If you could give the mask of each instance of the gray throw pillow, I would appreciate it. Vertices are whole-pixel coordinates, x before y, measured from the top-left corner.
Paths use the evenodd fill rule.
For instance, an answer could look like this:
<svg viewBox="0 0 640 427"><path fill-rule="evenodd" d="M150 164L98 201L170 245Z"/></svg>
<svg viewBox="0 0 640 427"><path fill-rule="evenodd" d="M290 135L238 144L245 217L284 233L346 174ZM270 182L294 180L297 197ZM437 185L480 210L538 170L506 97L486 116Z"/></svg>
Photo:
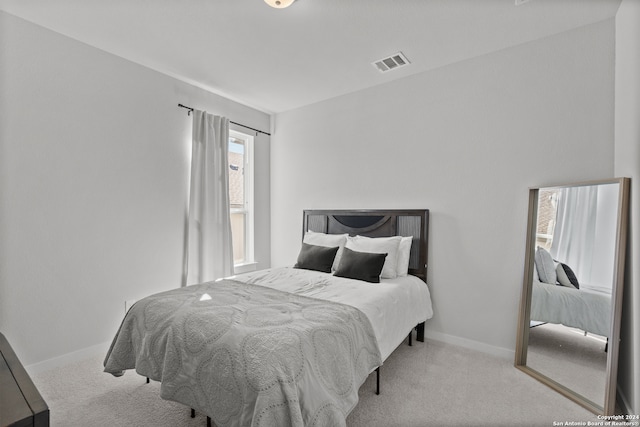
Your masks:
<svg viewBox="0 0 640 427"><path fill-rule="evenodd" d="M328 247L312 245L306 243L302 243L302 247L298 256L297 262L294 266L294 268L312 270L330 273L333 262L339 247Z"/></svg>
<svg viewBox="0 0 640 427"><path fill-rule="evenodd" d="M551 256L547 250L541 247L537 247L535 254L535 264L538 275L541 282L552 284L556 284L557 280L557 276L555 264Z"/></svg>
<svg viewBox="0 0 640 427"><path fill-rule="evenodd" d="M379 283L381 274L387 254L385 253L380 254L376 253L361 252L355 251L345 247L343 251L339 266L334 275L339 277L343 277L375 283Z"/></svg>
<svg viewBox="0 0 640 427"><path fill-rule="evenodd" d="M577 278L575 274L571 268L567 265L563 263L559 263L557 267L556 266L557 279L560 284L567 287L579 289L579 283Z"/></svg>

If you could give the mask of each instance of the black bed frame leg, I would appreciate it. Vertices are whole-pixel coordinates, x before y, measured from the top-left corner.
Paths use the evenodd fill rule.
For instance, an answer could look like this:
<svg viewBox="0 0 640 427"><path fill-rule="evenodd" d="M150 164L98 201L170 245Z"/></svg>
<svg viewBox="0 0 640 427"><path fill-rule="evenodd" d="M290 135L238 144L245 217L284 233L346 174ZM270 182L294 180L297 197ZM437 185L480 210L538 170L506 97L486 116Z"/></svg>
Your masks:
<svg viewBox="0 0 640 427"><path fill-rule="evenodd" d="M146 383L149 384L150 382L150 381L149 377L146 377Z"/></svg>
<svg viewBox="0 0 640 427"><path fill-rule="evenodd" d="M191 410L190 416L191 418L195 418L195 411L192 407Z"/></svg>
<svg viewBox="0 0 640 427"><path fill-rule="evenodd" d="M380 393L380 367L376 368L376 395L379 395Z"/></svg>
<svg viewBox="0 0 640 427"><path fill-rule="evenodd" d="M411 330L408 336L408 345L411 346L412 346L412 332Z"/></svg>
<svg viewBox="0 0 640 427"><path fill-rule="evenodd" d="M208 415L207 418L207 427L211 427L211 419Z"/></svg>
<svg viewBox="0 0 640 427"><path fill-rule="evenodd" d="M424 335L425 327L425 322L422 322L416 326L417 334L417 338L416 336L417 341L422 342L424 342L425 338L425 333Z"/></svg>

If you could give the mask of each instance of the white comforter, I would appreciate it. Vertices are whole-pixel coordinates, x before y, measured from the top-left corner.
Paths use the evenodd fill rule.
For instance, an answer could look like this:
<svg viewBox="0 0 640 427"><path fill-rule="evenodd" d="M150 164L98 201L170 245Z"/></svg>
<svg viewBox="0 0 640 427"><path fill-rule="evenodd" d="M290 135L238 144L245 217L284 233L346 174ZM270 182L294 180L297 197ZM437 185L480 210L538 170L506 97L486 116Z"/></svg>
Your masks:
<svg viewBox="0 0 640 427"><path fill-rule="evenodd" d="M431 318L433 313L429 290L425 282L412 275L391 279L381 279L381 283L371 283L338 277L325 273L288 267L281 267L239 275L233 278L242 282L261 285L304 296L351 305L364 313L372 325L379 345L382 361L386 359L416 325Z"/></svg>
<svg viewBox="0 0 640 427"><path fill-rule="evenodd" d="M611 317L611 294L583 289L577 289L544 283L534 280L532 292L531 313L530 320L560 324L603 336L608 337L610 333Z"/></svg>

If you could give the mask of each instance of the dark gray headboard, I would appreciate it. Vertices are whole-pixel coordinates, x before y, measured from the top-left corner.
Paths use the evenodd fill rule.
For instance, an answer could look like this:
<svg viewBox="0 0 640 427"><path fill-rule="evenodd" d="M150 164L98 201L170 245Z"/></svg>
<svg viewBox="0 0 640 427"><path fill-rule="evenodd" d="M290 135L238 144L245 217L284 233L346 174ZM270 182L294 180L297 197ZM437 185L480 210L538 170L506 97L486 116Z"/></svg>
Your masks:
<svg viewBox="0 0 640 427"><path fill-rule="evenodd" d="M412 210L304 210L303 223L303 236L306 231L312 231L330 234L339 234L360 235L370 237L413 236L409 266L409 273L418 277L426 282L426 276L428 245L428 230L429 210L410 209Z"/></svg>

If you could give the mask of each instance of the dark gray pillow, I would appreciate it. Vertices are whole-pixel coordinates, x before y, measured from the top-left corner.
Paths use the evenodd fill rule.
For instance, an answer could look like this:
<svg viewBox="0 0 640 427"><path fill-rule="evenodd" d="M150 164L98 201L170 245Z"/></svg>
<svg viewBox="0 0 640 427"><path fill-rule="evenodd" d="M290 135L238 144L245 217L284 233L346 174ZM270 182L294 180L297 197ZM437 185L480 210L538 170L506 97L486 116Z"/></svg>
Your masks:
<svg viewBox="0 0 640 427"><path fill-rule="evenodd" d="M567 265L563 263L559 263L556 269L557 277L558 281L561 285L569 287L573 287L579 290L579 283L577 278L575 274L571 268Z"/></svg>
<svg viewBox="0 0 640 427"><path fill-rule="evenodd" d="M348 278L365 281L373 283L379 283L381 274L387 254L370 253L354 251L346 247L342 249L343 251L339 266L334 274L335 276Z"/></svg>
<svg viewBox="0 0 640 427"><path fill-rule="evenodd" d="M339 248L340 247L328 247L312 245L306 243L302 243L302 247L298 256L297 262L294 266L294 268L312 270L330 273L334 259Z"/></svg>

